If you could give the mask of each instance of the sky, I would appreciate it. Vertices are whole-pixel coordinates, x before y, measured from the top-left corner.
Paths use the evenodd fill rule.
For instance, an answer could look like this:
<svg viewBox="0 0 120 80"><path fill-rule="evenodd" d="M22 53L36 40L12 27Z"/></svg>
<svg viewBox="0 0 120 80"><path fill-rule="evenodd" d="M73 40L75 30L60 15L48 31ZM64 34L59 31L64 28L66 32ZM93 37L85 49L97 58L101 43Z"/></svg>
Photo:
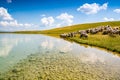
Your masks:
<svg viewBox="0 0 120 80"><path fill-rule="evenodd" d="M11 31L30 30L43 30L55 28L59 27L68 26L76 24L89 23L99 22L110 21L116 21L120 20L120 4L119 0L0 0L0 31Z"/></svg>

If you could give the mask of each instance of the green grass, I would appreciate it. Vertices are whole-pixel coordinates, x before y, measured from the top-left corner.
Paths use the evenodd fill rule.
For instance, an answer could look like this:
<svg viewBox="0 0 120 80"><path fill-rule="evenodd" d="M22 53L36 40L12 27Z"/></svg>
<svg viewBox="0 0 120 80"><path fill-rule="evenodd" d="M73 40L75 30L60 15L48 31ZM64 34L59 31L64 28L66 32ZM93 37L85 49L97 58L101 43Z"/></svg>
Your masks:
<svg viewBox="0 0 120 80"><path fill-rule="evenodd" d="M87 39L83 39L82 37L82 39L78 37L78 36L73 38L69 38L68 40L76 42L81 44L85 44L93 46L95 46L99 47L104 48L111 51L120 53L120 36L112 37L111 37L107 35L102 35L96 34L98 35L89 35L89 38Z"/></svg>
<svg viewBox="0 0 120 80"><path fill-rule="evenodd" d="M57 28L49 30L37 31L19 31L14 33L19 33L34 34L32 33L37 34L43 34L56 37L60 37L58 36L62 33L66 33L75 31L88 29L90 28L94 28L100 26L104 26L109 25L113 27L119 26L120 28L120 21L114 21L110 22L105 22L93 23L79 24L71 26L61 27L63 28ZM120 54L120 36L114 37L106 36L97 34L95 35L89 35L88 39L81 39L78 37L73 38L69 38L70 41L74 41L81 44L86 44L99 47L107 49L112 51L119 52Z"/></svg>
<svg viewBox="0 0 120 80"><path fill-rule="evenodd" d="M80 24L69 26L64 27L60 28L50 29L50 30L36 31L18 31L14 33L23 33L34 34L32 33L37 34L42 34L40 33L44 34L55 35L57 36L62 33L72 32L75 31L82 30L90 28L94 28L94 27L107 25L116 26L120 26L120 21L116 21L112 22L106 22L92 23Z"/></svg>

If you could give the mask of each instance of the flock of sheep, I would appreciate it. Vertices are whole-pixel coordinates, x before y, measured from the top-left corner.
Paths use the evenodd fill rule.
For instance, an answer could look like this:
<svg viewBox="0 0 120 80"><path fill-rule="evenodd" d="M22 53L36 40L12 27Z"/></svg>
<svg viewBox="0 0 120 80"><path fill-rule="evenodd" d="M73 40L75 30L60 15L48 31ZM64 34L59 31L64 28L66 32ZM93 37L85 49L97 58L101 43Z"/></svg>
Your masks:
<svg viewBox="0 0 120 80"><path fill-rule="evenodd" d="M74 32L66 33L60 34L60 36L61 38L74 37L78 34L79 34L81 39L83 37L88 38L88 34L96 34L100 32L103 34L101 35L110 35L111 36L120 35L120 27L112 27L108 25L106 26L101 26L96 28L92 28L85 30L81 30Z"/></svg>

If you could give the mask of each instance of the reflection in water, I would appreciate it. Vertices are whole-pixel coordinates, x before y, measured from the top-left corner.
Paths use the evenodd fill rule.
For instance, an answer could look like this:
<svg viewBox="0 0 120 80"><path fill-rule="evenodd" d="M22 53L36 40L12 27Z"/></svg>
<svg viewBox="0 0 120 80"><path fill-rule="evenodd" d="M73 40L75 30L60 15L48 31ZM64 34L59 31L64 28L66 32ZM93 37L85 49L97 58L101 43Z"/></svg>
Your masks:
<svg viewBox="0 0 120 80"><path fill-rule="evenodd" d="M44 49L45 48L52 49L54 45L52 41L45 40L47 41L42 42L41 45Z"/></svg>
<svg viewBox="0 0 120 80"><path fill-rule="evenodd" d="M18 38L14 37L13 38L10 34L10 36L3 36L0 40L0 57L4 57L9 55L10 52L13 48L15 46L19 43L23 41L26 42L27 42L31 39L26 37L27 38L22 38L16 37Z"/></svg>
<svg viewBox="0 0 120 80"><path fill-rule="evenodd" d="M6 46L5 46L1 48L0 49L0 57L4 57L8 55L13 47L12 45L8 45Z"/></svg>
<svg viewBox="0 0 120 80"><path fill-rule="evenodd" d="M0 57L3 57L8 55L13 47L13 46L17 44L17 43L16 39L11 39L4 37L1 39L0 45L1 44L0 48L1 46L0 51Z"/></svg>
<svg viewBox="0 0 120 80"><path fill-rule="evenodd" d="M61 44L63 45L60 49L59 47L60 51L61 52L65 52L63 53L70 52L72 49L72 44L70 43L65 42L67 43L65 44Z"/></svg>
<svg viewBox="0 0 120 80"><path fill-rule="evenodd" d="M0 34L0 72L5 71L12 66L12 65L16 63L21 59L27 57L27 55L29 55L34 52L36 51L33 51L33 49L36 50L38 46L37 45L34 49L31 45L32 45L32 36L30 36L22 35L22 36L18 34L19 35L13 34L15 35L11 34ZM35 39L38 39L36 38L38 37L34 36ZM36 44L33 43L35 46Z"/></svg>
<svg viewBox="0 0 120 80"><path fill-rule="evenodd" d="M89 53L85 53L80 55L81 60L84 62L89 62L93 63L98 62L98 61L103 63L104 62L104 58L100 56L96 56L98 55L94 53L91 54L89 51Z"/></svg>
<svg viewBox="0 0 120 80"><path fill-rule="evenodd" d="M68 76L71 79L73 79L72 76L79 78L77 80L83 79L87 79L88 78L94 80L96 78L101 78L96 80L101 80L103 76L106 79L113 79L106 76L110 76L112 77L117 79L115 80L120 80L117 78L120 78L118 75L120 74L120 59L118 56L114 55L109 52L90 47L85 47L75 43L71 43L67 41L65 41L61 39L54 38L46 36L39 35L35 35L11 34L0 34L0 72L4 72L6 69L7 74L11 74L11 77L13 74L17 74L17 71L19 71L21 75L22 74L27 75L25 76L27 80L28 78L27 76L31 75L30 79L31 77L32 79L36 78L36 75L41 75L42 77L45 75L51 74L52 79L53 79L57 76L56 75L62 76L57 79L57 78L54 80L62 79L62 78L64 75L64 77ZM16 64L17 62L17 66L13 67L14 68L11 72L7 72L8 69L9 71L9 67L11 67ZM116 75L115 77L112 75ZM104 75L104 76L102 75L103 73Z"/></svg>
<svg viewBox="0 0 120 80"><path fill-rule="evenodd" d="M57 40L48 39L42 42L41 43L41 48L46 49L59 50L61 52L65 52L63 53L70 52L72 49L72 44L66 41L64 42L65 41L61 42L62 41L55 39Z"/></svg>

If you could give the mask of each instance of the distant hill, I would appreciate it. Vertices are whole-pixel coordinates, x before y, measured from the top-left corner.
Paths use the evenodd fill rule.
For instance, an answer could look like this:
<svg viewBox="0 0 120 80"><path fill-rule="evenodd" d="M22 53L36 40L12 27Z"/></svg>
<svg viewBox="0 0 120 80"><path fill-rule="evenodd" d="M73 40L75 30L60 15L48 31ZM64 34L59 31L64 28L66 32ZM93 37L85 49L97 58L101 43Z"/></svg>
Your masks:
<svg viewBox="0 0 120 80"><path fill-rule="evenodd" d="M38 31L18 31L14 33L21 33L34 34L55 34L53 35L57 34L56 35L63 33L71 32L75 31L82 30L90 28L93 28L99 26L104 26L109 25L113 27L116 26L120 26L120 21L112 21L108 22L104 22L92 23L80 24L69 26L57 28L48 30Z"/></svg>

